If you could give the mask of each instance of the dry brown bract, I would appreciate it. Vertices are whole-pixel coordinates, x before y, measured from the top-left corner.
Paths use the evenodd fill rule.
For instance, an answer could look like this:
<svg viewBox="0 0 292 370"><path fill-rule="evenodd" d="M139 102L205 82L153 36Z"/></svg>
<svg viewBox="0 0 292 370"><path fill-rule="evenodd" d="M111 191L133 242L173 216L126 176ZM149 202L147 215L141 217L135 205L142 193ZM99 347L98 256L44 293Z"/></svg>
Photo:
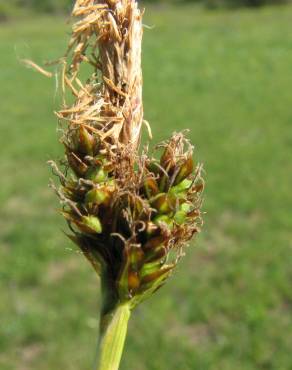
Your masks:
<svg viewBox="0 0 292 370"><path fill-rule="evenodd" d="M92 1L78 0L74 6L73 16L80 18L73 26L72 35L64 61L62 82L64 97L66 86L72 92L76 99L73 105L58 112L58 117L67 120L70 126L83 125L93 132L98 133L101 139L115 145L117 141L121 144L131 145L135 150L138 146L143 118L142 92L141 53L142 25L140 12L135 1L128 0L116 1ZM81 77L81 68L85 64L92 66L92 75L82 84Z"/></svg>

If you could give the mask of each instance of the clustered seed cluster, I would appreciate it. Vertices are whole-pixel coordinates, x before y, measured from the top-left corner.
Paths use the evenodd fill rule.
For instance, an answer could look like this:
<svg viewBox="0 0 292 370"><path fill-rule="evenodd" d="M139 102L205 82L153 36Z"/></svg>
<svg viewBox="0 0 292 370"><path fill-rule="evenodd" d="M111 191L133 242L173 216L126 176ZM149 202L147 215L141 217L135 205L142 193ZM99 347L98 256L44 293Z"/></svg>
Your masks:
<svg viewBox="0 0 292 370"><path fill-rule="evenodd" d="M55 189L62 203L62 213L69 225L71 232L69 236L80 248L102 278L102 282L111 293L111 300L120 302L131 301L134 306L158 289L172 272L183 252L183 247L200 229L202 223L200 210L203 181L201 177L201 166L193 162L193 149L182 133L174 134L171 139L158 145L152 156L147 150L139 154L139 142L142 119L140 55L134 47L141 44L141 16L135 2L127 0L120 1L114 0L95 1L91 0L78 0L72 13L81 18L73 27L73 34L66 57L61 61L63 66L62 83L74 96L74 104L64 103L64 107L57 114L61 121L66 123L62 139L65 149L65 159L61 161L62 171L51 161L54 172L58 175L61 185ZM84 63L93 66L95 72L82 84L80 66Z"/></svg>
<svg viewBox="0 0 292 370"><path fill-rule="evenodd" d="M162 144L163 150L160 160L150 159L145 153L132 165L133 160L125 150L118 150L110 156L102 149L103 145L95 135L89 133L83 126L74 129L69 142L64 143L66 148L66 165L70 171L70 175L59 174L62 185L57 191L64 205L62 213L68 222L73 233L70 237L81 249L99 273L104 273L120 301L132 299L137 302L160 287L173 269L182 253L182 247L199 230L201 223L200 205L203 182L200 173L200 165L195 170L191 150L183 152L186 141L182 134L175 134L170 141Z"/></svg>

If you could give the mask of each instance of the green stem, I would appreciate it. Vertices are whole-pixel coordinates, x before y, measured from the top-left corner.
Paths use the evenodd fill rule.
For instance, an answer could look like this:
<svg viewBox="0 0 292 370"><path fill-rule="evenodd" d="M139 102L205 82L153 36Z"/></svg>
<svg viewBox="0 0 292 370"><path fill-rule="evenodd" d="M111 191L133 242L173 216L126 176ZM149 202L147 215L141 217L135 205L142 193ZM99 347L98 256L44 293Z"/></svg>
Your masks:
<svg viewBox="0 0 292 370"><path fill-rule="evenodd" d="M97 370L118 370L122 354L126 336L129 317L131 312L128 304L122 304L124 305L119 305L110 312L102 316L101 322L100 333L100 338L98 352L98 363Z"/></svg>

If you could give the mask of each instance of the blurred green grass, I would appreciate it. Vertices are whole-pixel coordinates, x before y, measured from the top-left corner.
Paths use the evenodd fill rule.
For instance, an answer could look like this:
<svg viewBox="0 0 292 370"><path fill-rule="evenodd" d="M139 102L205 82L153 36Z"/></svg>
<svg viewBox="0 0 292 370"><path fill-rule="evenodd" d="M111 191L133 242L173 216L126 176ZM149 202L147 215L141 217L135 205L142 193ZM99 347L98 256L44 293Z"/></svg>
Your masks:
<svg viewBox="0 0 292 370"><path fill-rule="evenodd" d="M207 182L204 207L206 213L203 233L187 251L187 256L172 279L161 292L137 309L133 316L121 369L146 370L220 370L291 369L292 324L291 311L292 304L291 275L292 254L291 183L292 141L291 130L292 42L291 35L292 7L267 8L260 10L205 12L198 7L181 7L148 8L144 22L155 29L145 29L144 50L144 80L145 116L151 123L156 142L169 136L175 130L190 129L190 138L196 146L197 159L204 162ZM61 18L32 17L0 25L0 113L1 119L0 260L0 369L7 370L91 369L96 341L99 305L99 287L94 272L61 232L65 225L55 211L59 204L47 186L50 174L45 161L63 154L57 141L56 124L52 111L58 107L58 99L54 97L55 81L46 79L21 65L19 59L25 57L39 62L54 59L63 53L69 28Z"/></svg>

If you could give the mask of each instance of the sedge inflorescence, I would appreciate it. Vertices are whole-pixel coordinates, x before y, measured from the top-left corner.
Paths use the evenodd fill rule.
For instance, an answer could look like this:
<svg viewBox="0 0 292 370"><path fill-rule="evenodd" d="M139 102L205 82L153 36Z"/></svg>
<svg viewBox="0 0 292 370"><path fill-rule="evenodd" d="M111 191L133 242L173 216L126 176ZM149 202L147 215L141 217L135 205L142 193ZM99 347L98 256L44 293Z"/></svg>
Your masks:
<svg viewBox="0 0 292 370"><path fill-rule="evenodd" d="M116 302L131 302L133 307L157 290L171 274L183 252L184 246L200 229L202 223L200 207L203 184L200 165L193 162L193 148L182 133L176 133L168 140L158 145L151 155L147 149L139 153L140 133L143 121L141 62L141 39L142 35L141 16L135 1L125 0L121 1L113 0L96 1L92 0L78 0L72 13L79 18L74 26L66 57L62 61L62 83L64 94L64 106L57 114L64 127L62 140L65 150L65 159L61 161L62 169L53 162L51 164L61 183L59 187L54 187L62 203L62 213L68 223L71 232L68 236L77 244L101 277L103 284L110 293L110 300ZM82 65L91 66L91 75L82 83ZM74 100L70 105L65 99L68 91L73 94Z"/></svg>

